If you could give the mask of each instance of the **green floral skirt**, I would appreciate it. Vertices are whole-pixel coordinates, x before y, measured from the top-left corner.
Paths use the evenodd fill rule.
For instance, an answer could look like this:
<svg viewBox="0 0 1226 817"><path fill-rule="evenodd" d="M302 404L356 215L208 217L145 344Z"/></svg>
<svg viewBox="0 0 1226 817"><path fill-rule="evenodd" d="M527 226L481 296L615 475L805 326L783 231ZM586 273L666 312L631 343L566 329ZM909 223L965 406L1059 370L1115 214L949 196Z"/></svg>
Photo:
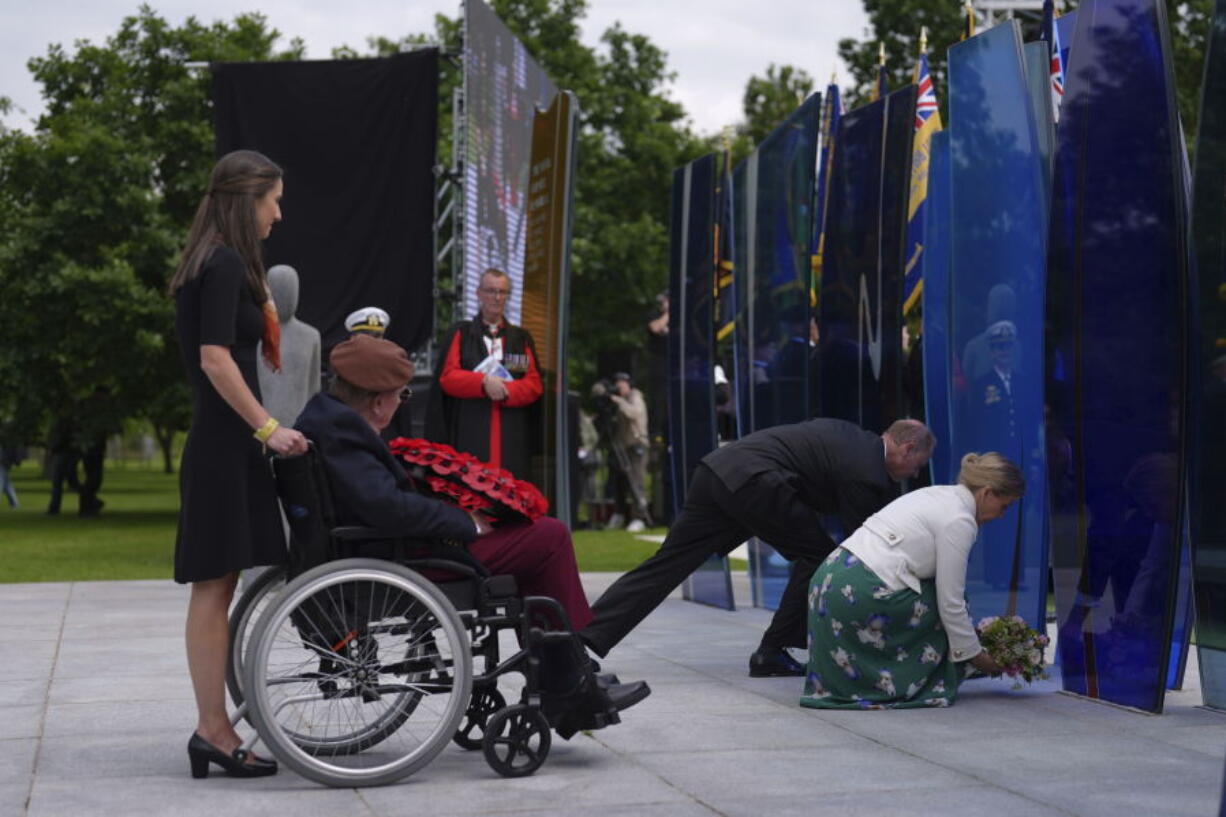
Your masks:
<svg viewBox="0 0 1226 817"><path fill-rule="evenodd" d="M814 573L809 592L809 659L801 706L816 708L867 709L948 706L953 703L964 667L948 659L948 642L936 608L934 580L922 580L920 594L910 589L892 591L855 556L838 547Z"/></svg>

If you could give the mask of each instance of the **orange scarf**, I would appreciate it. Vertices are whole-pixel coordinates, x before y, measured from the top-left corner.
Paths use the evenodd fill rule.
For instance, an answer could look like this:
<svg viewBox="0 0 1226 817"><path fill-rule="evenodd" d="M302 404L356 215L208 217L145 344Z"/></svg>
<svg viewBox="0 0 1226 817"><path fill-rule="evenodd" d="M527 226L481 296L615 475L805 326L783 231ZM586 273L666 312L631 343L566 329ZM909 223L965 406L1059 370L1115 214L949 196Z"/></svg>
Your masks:
<svg viewBox="0 0 1226 817"><path fill-rule="evenodd" d="M280 371L281 367L280 348L280 323L275 304L270 295L263 305L264 329L262 337L262 354L273 371Z"/></svg>

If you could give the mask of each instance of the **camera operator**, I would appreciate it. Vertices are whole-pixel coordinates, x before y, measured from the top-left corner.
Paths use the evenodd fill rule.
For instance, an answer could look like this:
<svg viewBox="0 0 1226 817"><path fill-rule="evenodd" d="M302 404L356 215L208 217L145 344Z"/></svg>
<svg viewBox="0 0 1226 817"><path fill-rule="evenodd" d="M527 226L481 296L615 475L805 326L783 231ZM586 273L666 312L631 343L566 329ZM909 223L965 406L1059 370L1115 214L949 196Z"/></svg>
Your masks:
<svg viewBox="0 0 1226 817"><path fill-rule="evenodd" d="M612 388L599 384L593 389L597 397L598 427L607 440L611 455L609 459L609 478L612 484L616 511L608 527L619 527L623 520L628 520L627 529L632 532L642 531L651 521L645 487L648 450L648 412L642 393L632 385L630 376L624 372L617 372L612 379Z"/></svg>

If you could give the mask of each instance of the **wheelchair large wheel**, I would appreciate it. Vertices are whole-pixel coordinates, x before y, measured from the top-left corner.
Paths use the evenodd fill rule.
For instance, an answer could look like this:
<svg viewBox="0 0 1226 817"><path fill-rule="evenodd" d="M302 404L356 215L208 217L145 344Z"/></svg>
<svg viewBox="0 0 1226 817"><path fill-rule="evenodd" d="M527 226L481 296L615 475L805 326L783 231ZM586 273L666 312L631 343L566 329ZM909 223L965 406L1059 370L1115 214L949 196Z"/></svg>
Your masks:
<svg viewBox="0 0 1226 817"><path fill-rule="evenodd" d="M229 653L226 670L226 684L235 706L241 706L245 700L242 690L244 657L254 625L271 600L284 587L288 568L283 565L268 568L257 575L254 581L247 585L230 615L229 622Z"/></svg>
<svg viewBox="0 0 1226 817"><path fill-rule="evenodd" d="M409 775L428 764L449 742L468 708L472 685L472 667L466 631L452 605L435 586L408 568L381 560L349 559L321 565L292 580L270 604L256 624L245 658L243 688L253 723L267 747L285 766L317 782L340 787L384 785Z"/></svg>

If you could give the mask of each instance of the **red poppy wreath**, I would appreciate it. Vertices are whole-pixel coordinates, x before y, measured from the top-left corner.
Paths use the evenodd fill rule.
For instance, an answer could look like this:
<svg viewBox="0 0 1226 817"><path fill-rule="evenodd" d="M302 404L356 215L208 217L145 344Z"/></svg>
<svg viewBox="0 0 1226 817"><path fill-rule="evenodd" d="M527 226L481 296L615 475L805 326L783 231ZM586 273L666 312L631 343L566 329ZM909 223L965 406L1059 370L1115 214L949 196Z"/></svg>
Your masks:
<svg viewBox="0 0 1226 817"><path fill-rule="evenodd" d="M548 501L533 484L516 478L510 471L489 465L470 454L457 451L449 445L420 439L399 437L388 443L392 453L400 458L419 477L418 484L439 499L450 502L467 511L483 511L499 519L526 518L534 520L548 512Z"/></svg>

